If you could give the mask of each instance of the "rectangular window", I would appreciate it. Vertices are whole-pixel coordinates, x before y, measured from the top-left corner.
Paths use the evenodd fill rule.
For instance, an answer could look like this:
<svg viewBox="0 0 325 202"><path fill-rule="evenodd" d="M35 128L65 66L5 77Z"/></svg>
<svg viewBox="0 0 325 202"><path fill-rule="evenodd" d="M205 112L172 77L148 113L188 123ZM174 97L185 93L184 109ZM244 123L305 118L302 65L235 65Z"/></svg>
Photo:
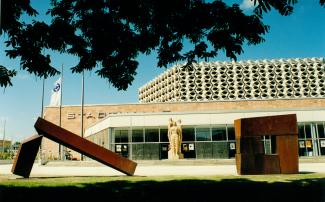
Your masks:
<svg viewBox="0 0 325 202"><path fill-rule="evenodd" d="M311 138L311 128L310 124L305 124L305 130L306 138Z"/></svg>
<svg viewBox="0 0 325 202"><path fill-rule="evenodd" d="M235 140L235 134L234 127L232 126L227 126L228 138L228 140Z"/></svg>
<svg viewBox="0 0 325 202"><path fill-rule="evenodd" d="M215 127L217 128L212 128L212 140L214 141L218 141L227 140L226 133L226 127Z"/></svg>
<svg viewBox="0 0 325 202"><path fill-rule="evenodd" d="M142 142L144 141L143 130L144 129L133 129L132 132L132 142Z"/></svg>
<svg viewBox="0 0 325 202"><path fill-rule="evenodd" d="M160 142L169 142L168 137L168 129L166 128L162 129L160 129Z"/></svg>
<svg viewBox="0 0 325 202"><path fill-rule="evenodd" d="M159 142L159 129L145 129L145 142Z"/></svg>
<svg viewBox="0 0 325 202"><path fill-rule="evenodd" d="M323 123L319 123L317 124L318 136L320 138L325 138L324 130L324 126Z"/></svg>
<svg viewBox="0 0 325 202"><path fill-rule="evenodd" d="M211 139L210 128L197 128L196 131L196 141L211 141Z"/></svg>
<svg viewBox="0 0 325 202"><path fill-rule="evenodd" d="M185 141L194 141L195 133L194 128L183 128L182 130L183 140L182 138L183 143Z"/></svg>
<svg viewBox="0 0 325 202"><path fill-rule="evenodd" d="M305 138L304 126L305 125L302 124L298 125L298 138Z"/></svg>
<svg viewBox="0 0 325 202"><path fill-rule="evenodd" d="M125 143L129 142L128 139L128 130L115 130L115 142L118 143Z"/></svg>

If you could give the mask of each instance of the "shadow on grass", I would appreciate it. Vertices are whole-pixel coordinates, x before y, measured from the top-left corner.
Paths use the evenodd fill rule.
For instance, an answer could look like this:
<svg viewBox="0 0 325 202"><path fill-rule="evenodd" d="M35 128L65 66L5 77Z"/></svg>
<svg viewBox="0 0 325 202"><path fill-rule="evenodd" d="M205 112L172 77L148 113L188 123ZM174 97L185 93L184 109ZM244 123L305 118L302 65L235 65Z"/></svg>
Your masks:
<svg viewBox="0 0 325 202"><path fill-rule="evenodd" d="M299 174L313 174L317 172L304 171L300 171Z"/></svg>
<svg viewBox="0 0 325 202"><path fill-rule="evenodd" d="M292 202L300 202L324 201L325 185L325 179L317 178L313 179L295 180L284 182L276 182L272 183L266 182L252 181L248 179L236 178L238 179L225 179L220 181L187 179L181 180L159 181L131 181L121 180L105 182L91 183L85 183L77 186L43 187L45 186L33 187L20 187L0 185L0 202L11 201L30 201L34 202L39 201L45 202L49 201L62 202L62 201L77 202L83 201L92 202L110 201L114 202L119 201L177 201L181 202L200 201L231 201L242 202L247 201L252 202L256 201L277 202L281 201Z"/></svg>

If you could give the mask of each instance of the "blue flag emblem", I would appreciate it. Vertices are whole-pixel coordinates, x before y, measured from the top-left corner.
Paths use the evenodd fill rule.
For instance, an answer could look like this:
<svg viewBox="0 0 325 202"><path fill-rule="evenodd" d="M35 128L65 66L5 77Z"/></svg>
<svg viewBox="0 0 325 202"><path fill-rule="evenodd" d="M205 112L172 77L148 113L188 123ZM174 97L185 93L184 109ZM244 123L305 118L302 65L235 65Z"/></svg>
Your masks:
<svg viewBox="0 0 325 202"><path fill-rule="evenodd" d="M58 83L56 83L55 87L53 89L54 92L58 92L60 89L60 84Z"/></svg>

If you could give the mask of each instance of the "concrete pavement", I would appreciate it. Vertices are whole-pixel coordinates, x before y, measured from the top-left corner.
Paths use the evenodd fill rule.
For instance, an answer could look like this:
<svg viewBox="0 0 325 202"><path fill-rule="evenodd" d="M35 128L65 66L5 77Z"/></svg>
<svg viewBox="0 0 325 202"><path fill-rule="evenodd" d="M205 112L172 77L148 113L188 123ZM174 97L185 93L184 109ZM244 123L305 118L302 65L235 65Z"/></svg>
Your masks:
<svg viewBox="0 0 325 202"><path fill-rule="evenodd" d="M139 165L135 172L135 176L171 176L173 175L184 176L203 175L201 176L212 175L236 175L235 166L233 165L209 166L143 166ZM48 176L46 177L69 176L124 176L126 175L111 168L102 166L88 167L66 166L60 166L56 167L52 166L42 166L36 163L33 167L30 177L41 177ZM0 174L11 175L11 165L0 165Z"/></svg>
<svg viewBox="0 0 325 202"><path fill-rule="evenodd" d="M190 165L164 164L156 165L158 164L152 165L143 163L139 163L135 172L135 176L171 176L175 175L180 176L201 176L224 175L226 176L237 175L236 168L234 164L224 164ZM80 164L76 163L74 165L67 163L65 166L64 163L44 166L37 163L34 164L30 177L44 177L73 176L126 176L120 172L106 166L98 164L92 164L93 162L88 165L84 162ZM306 163L299 163L299 169L301 173L325 173L325 162L313 163L306 162ZM12 176L13 178L19 176L12 175L11 170L12 164L7 164L5 165L0 165L0 175Z"/></svg>

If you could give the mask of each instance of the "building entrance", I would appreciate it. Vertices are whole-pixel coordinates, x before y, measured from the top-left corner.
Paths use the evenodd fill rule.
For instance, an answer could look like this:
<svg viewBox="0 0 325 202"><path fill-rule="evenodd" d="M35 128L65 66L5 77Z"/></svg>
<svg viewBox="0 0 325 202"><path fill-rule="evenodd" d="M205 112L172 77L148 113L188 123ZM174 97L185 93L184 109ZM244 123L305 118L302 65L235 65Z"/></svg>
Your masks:
<svg viewBox="0 0 325 202"><path fill-rule="evenodd" d="M168 159L168 154L169 144L167 143L163 143L161 144L160 145L160 159Z"/></svg>
<svg viewBox="0 0 325 202"><path fill-rule="evenodd" d="M182 143L181 146L181 150L184 156L184 159L189 158L196 158L196 149L195 144L194 142L190 142L188 143Z"/></svg>
<svg viewBox="0 0 325 202"><path fill-rule="evenodd" d="M128 144L116 144L115 147L115 153L116 153L124 157L128 158L129 156L129 151Z"/></svg>
<svg viewBox="0 0 325 202"><path fill-rule="evenodd" d="M181 149L182 153L184 156L184 158L196 158L196 150L194 142L192 143L182 143L181 145ZM168 143L163 143L161 144L160 145L160 159L168 159L168 155L169 145Z"/></svg>

